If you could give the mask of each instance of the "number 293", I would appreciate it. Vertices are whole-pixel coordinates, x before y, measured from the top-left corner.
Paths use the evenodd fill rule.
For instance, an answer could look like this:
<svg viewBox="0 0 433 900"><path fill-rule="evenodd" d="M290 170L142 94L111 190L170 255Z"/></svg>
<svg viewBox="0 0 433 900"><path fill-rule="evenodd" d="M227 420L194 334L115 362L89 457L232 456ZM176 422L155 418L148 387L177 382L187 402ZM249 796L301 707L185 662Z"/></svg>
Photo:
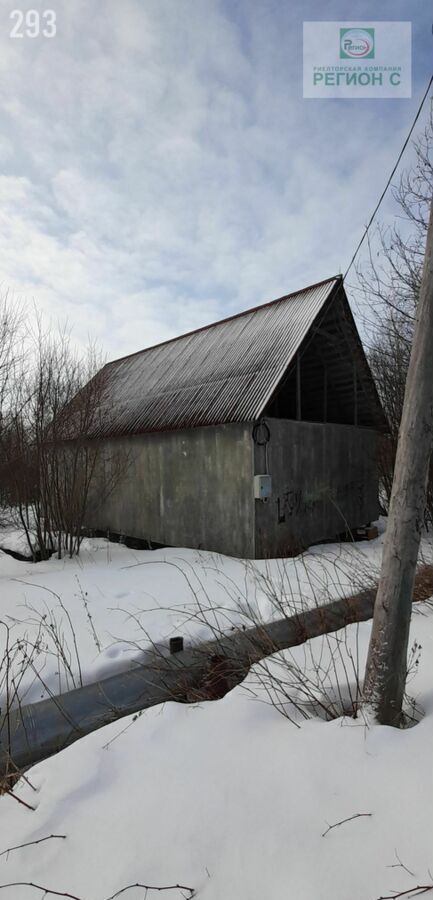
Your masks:
<svg viewBox="0 0 433 900"><path fill-rule="evenodd" d="M46 38L53 38L56 34L56 13L53 9L48 9L40 13L38 10L30 9L25 11L18 9L13 9L10 14L10 19L12 22L10 33L11 38L19 39L24 37L35 38L42 36Z"/></svg>

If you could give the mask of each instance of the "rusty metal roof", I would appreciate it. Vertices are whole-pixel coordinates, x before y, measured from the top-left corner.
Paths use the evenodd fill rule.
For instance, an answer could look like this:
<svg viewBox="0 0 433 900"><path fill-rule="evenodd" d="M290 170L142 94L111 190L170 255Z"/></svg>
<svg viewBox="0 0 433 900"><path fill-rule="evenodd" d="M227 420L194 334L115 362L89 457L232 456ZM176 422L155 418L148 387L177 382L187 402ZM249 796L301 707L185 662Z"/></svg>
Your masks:
<svg viewBox="0 0 433 900"><path fill-rule="evenodd" d="M341 277L336 277L147 349L107 364L103 370L104 386L103 415L99 417L98 435L113 435L177 429L232 422L253 421L260 417L297 351L336 285L341 283Z"/></svg>

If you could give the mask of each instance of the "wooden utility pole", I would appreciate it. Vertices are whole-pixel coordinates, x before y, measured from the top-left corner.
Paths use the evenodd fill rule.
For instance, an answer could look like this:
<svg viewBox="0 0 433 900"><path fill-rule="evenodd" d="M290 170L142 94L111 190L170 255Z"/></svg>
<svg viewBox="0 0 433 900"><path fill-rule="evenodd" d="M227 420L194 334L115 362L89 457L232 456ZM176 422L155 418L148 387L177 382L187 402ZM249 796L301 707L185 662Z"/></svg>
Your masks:
<svg viewBox="0 0 433 900"><path fill-rule="evenodd" d="M388 521L384 544L381 573L375 604L374 616L364 686L364 700L373 710L378 721L383 724L396 725L401 724L403 696L405 688L408 640L415 573L425 511L428 470L433 440L433 204L432 200L421 286L417 310L417 318L406 385L402 419L400 427Z"/></svg>

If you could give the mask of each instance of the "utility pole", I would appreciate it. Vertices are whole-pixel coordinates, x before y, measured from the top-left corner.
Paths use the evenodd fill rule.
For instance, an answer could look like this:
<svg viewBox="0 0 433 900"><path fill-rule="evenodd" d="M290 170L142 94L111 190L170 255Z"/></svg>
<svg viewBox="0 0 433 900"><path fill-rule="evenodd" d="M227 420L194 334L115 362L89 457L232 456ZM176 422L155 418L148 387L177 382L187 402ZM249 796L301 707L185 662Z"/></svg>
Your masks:
<svg viewBox="0 0 433 900"><path fill-rule="evenodd" d="M402 718L402 704L406 680L407 652L415 572L424 518L429 461L433 442L433 204L432 200L415 330L406 384L404 403L397 450L387 529L385 536L381 572L376 600L364 685L364 700L372 709L378 721L383 724L399 726Z"/></svg>

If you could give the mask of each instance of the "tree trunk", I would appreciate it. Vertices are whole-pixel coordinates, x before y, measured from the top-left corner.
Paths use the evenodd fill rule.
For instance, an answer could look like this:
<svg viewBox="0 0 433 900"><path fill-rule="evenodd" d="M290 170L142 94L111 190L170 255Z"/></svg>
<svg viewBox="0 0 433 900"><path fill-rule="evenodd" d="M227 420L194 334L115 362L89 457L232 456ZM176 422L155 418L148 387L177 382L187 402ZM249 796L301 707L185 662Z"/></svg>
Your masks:
<svg viewBox="0 0 433 900"><path fill-rule="evenodd" d="M433 438L433 205L432 201L422 280L417 311L417 319L406 385L402 419L400 428L388 522L384 545L381 573L375 606L364 688L364 698L381 724L400 725L406 677L408 640L415 573L425 511L428 470Z"/></svg>

